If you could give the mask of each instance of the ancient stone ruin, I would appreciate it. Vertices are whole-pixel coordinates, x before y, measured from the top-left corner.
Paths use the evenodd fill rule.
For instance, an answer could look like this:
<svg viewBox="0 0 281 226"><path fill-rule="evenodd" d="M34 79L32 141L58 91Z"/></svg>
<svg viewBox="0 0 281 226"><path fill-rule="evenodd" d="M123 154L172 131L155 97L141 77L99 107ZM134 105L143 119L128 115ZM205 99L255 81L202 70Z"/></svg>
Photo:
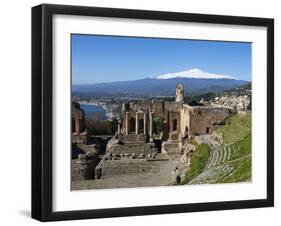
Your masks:
<svg viewBox="0 0 281 226"><path fill-rule="evenodd" d="M87 130L84 125L85 115L84 111L80 108L80 104L75 102L72 102L72 116L71 114L72 122L72 142L75 143L87 143L88 141L88 134Z"/></svg>
<svg viewBox="0 0 281 226"><path fill-rule="evenodd" d="M213 132L217 127L224 124L227 117L236 112L233 108L225 106L208 105L198 106L191 106L184 103L184 88L182 84L178 84L176 90L175 101L154 100L136 103L123 103L122 110L122 119L118 126L118 130L115 135L107 144L105 153L101 155L98 150L85 152L79 155L79 158L73 161L73 178L88 179L103 179L122 175L151 174L159 173L168 160L169 162L175 155L180 156L180 161L189 166L193 147L188 141L198 135L209 134ZM73 102L72 107L72 137L73 143L83 149L83 145L88 146L89 136L84 127L84 113L80 108L79 104ZM174 166L171 169L175 178L173 180L177 181L179 178L180 166Z"/></svg>
<svg viewBox="0 0 281 226"><path fill-rule="evenodd" d="M175 102L163 101L157 101L153 100L150 102L146 102L137 104L131 103L124 103L122 108L123 120L121 130L118 130L118 138L122 144L131 143L143 143L154 142L157 140L166 141L166 145L173 144L179 144L183 142L183 140L193 136L212 133L217 127L223 124L225 119L232 113L236 113L232 107L210 105L208 106L192 106L183 103L183 97L184 89L182 84L179 84L176 88L176 93ZM153 120L156 117L161 118L163 130L158 134L153 127Z"/></svg>
<svg viewBox="0 0 281 226"><path fill-rule="evenodd" d="M159 159L167 159L166 155L180 154L184 154L186 163L188 161L187 156L191 156L186 152L189 138L199 135L212 133L218 126L222 125L227 117L234 112L233 108L222 106L191 106L183 103L184 97L184 87L180 83L176 88L176 94L174 102L155 100L139 103L124 103L122 109L122 123L119 125L117 133L113 139L108 143L106 153L107 153L97 167L97 172L98 178L106 177L123 174L141 173L150 172L146 169L142 170L139 169L147 167L152 171L157 169L157 161L147 163L152 157ZM156 117L160 126L161 130L157 129L154 121Z"/></svg>

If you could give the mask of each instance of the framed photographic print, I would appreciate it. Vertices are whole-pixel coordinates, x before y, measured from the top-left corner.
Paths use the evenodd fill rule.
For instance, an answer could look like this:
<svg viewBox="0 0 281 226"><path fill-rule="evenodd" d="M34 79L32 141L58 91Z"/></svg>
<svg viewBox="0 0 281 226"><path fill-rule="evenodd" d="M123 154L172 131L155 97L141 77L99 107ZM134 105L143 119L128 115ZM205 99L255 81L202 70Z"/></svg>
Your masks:
<svg viewBox="0 0 281 226"><path fill-rule="evenodd" d="M274 19L152 11L43 4L32 8L32 217L41 221L46 221L159 214L245 208L269 207L274 205L274 82Z"/></svg>

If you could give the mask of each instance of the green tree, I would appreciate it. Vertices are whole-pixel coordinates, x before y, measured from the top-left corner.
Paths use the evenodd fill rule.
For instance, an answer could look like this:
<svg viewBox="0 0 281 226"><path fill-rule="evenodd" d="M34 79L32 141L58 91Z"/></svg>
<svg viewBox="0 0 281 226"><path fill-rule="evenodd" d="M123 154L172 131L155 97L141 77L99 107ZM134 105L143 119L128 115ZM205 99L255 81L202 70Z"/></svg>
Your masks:
<svg viewBox="0 0 281 226"><path fill-rule="evenodd" d="M154 116L153 119L153 132L157 134L159 134L164 131L164 119L162 117L158 116Z"/></svg>
<svg viewBox="0 0 281 226"><path fill-rule="evenodd" d="M118 128L118 120L115 118L114 118L110 121L108 121L107 132L109 135L113 135L117 132Z"/></svg>

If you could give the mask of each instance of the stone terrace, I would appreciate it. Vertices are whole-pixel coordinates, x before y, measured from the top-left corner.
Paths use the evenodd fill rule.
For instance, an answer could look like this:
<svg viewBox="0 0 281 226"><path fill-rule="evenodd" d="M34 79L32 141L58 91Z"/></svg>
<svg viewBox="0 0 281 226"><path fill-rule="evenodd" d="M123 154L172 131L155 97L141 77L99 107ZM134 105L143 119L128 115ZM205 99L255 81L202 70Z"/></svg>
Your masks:
<svg viewBox="0 0 281 226"><path fill-rule="evenodd" d="M203 171L203 172L199 174L196 178L192 179L188 184L204 184L217 183L218 180L224 179L230 176L234 173L235 170L231 164L232 160L232 156L237 150L234 149L227 145L223 145L217 142L213 139L212 139L210 135L202 135L204 136L200 136L200 137L204 143L208 144L208 145L210 149L210 156L208 162Z"/></svg>
<svg viewBox="0 0 281 226"><path fill-rule="evenodd" d="M159 166L159 170L151 172L134 174L128 175L114 175L114 177L107 177L101 180L80 180L72 181L71 190L89 189L112 188L116 188L139 187L162 186L171 185L173 182L173 170L175 166L183 167L183 163L181 161L181 155L175 155L165 161L159 161L155 160L155 165L156 163L158 168ZM114 161L119 161L118 159Z"/></svg>

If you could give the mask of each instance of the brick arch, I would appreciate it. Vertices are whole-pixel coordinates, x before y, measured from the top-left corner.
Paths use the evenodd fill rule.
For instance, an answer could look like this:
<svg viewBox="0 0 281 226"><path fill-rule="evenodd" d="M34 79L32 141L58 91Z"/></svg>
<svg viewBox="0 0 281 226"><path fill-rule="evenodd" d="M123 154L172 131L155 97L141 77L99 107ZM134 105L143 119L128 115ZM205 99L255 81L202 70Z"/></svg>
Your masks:
<svg viewBox="0 0 281 226"><path fill-rule="evenodd" d="M154 112L153 117L160 117L164 119L162 120L167 122L168 121L168 117L166 113L167 112L162 112L164 113L155 113Z"/></svg>

